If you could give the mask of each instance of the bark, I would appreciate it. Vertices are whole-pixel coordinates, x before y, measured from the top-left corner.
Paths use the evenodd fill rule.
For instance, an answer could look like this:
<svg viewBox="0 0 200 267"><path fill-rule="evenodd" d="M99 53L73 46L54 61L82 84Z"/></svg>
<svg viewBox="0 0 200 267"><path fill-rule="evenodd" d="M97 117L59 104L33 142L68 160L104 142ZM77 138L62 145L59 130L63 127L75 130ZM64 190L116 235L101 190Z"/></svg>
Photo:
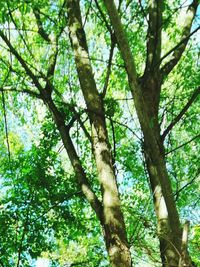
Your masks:
<svg viewBox="0 0 200 267"><path fill-rule="evenodd" d="M178 213L176 207L170 182L167 172L164 156L164 148L161 140L157 115L152 107L156 102L149 102L148 94L151 94L152 90L151 88L146 89L143 84L142 91L146 90L146 94L134 94L136 108L144 137L144 146L146 166L149 174L151 187L154 197L154 206L157 218L157 229L160 242L160 250L163 266L178 266L178 262L180 251L181 241L181 230Z"/></svg>
<svg viewBox="0 0 200 267"><path fill-rule="evenodd" d="M67 9L69 29L71 43L75 58L76 66L82 92L86 103L91 126L93 152L95 159L102 193L103 205L103 215L104 219L102 224L106 246L110 260L111 267L120 266L126 267L131 266L131 258L127 240L124 220L120 205L120 199L114 170L110 144L109 143L105 119L105 113L102 98L98 92L92 71L91 65L89 60L89 56L86 38L82 23L80 8L78 0L67 0Z"/></svg>
<svg viewBox="0 0 200 267"><path fill-rule="evenodd" d="M185 50L187 44L189 40L188 36L190 36L191 27L199 4L199 1L197 0L193 0L191 4L189 6L186 13L183 27L182 34L180 42L180 45L172 51L172 56L168 62L163 66L161 70L162 78L163 79L170 73L177 64L179 61L182 55ZM165 57L164 55L163 60Z"/></svg>
<svg viewBox="0 0 200 267"><path fill-rule="evenodd" d="M132 93L136 110L144 137L144 142L145 160L150 180L151 187L154 197L154 206L157 218L158 226L158 235L160 242L160 249L162 264L164 267L178 266L181 250L181 241L182 231L170 181L167 171L165 160L164 148L161 137L158 116L159 101L161 86L163 78L163 71L161 72L155 67L160 58L161 30L161 4L157 5L159 1L152 1L154 4L150 10L150 17L151 21L148 32L149 38L153 33L152 29L156 29L156 35L149 39L147 43L147 58L145 74L139 82L135 68L134 59L124 30L118 13L113 0L104 0L116 37L118 46L125 64L126 70L128 77L130 89ZM190 5L189 12L192 8L192 15L194 12L194 7ZM181 49L178 53L177 60L183 51ZM190 18L188 27L191 27L191 16ZM171 66L166 68L171 69L172 65ZM173 66L177 63L174 61ZM156 10L158 14L154 14Z"/></svg>
<svg viewBox="0 0 200 267"><path fill-rule="evenodd" d="M148 27L147 38L147 52L145 73L144 75L148 74L150 71L154 71L157 66L158 69L159 65L156 63L158 63L160 59L161 49L161 34L162 22L162 18L163 0L151 0L153 1L149 1L149 5L148 9L149 13Z"/></svg>

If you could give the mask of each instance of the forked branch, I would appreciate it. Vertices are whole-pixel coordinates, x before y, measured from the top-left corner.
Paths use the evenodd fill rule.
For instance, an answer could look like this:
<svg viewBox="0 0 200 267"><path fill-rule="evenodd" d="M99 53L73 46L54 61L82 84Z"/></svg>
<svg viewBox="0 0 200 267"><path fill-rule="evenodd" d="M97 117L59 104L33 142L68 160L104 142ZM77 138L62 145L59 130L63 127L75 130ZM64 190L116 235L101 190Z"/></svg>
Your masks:
<svg viewBox="0 0 200 267"><path fill-rule="evenodd" d="M200 87L198 87L194 92L191 97L187 103L180 112L172 121L164 131L162 135L162 140L166 139L165 138L172 129L181 119L186 112L196 99L200 92Z"/></svg>
<svg viewBox="0 0 200 267"><path fill-rule="evenodd" d="M191 29L193 21L195 17L198 5L198 0L193 0L193 1L189 6L186 13L185 20L182 33L180 42L178 44L173 50L172 58L161 68L162 79L168 75L173 69L179 61L183 53L184 52L189 39L188 37L190 34ZM166 57L165 55L164 58Z"/></svg>

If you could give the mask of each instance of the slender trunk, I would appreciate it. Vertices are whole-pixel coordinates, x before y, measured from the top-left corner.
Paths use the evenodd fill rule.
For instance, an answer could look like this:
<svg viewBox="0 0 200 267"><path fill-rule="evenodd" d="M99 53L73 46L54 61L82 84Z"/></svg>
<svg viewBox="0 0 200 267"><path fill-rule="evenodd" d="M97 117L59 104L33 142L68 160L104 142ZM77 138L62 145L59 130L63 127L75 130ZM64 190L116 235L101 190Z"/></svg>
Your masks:
<svg viewBox="0 0 200 267"><path fill-rule="evenodd" d="M122 212L115 174L113 164L111 149L109 142L105 119L105 113L102 99L97 89L90 61L86 38L82 22L79 0L69 0L66 2L67 10L69 31L72 48L74 52L76 66L82 92L87 106L91 127L93 152L96 163L99 181L101 186L103 205L103 225L104 237L110 261L111 266L116 267L131 267L131 257L127 240L124 220Z"/></svg>
<svg viewBox="0 0 200 267"><path fill-rule="evenodd" d="M160 252L163 266L167 267L174 266L178 266L178 264L181 246L181 237L182 233L180 225L179 217L174 200L172 188L167 172L164 154L164 148L161 140L158 119L158 100L155 92L159 92L159 88L154 81L147 84L151 84L155 87L146 87L145 85L141 86L139 90L134 92L134 96L136 109L142 130L144 137L144 142L145 160L150 179L151 188L154 196L154 206L157 218L157 227L160 244Z"/></svg>

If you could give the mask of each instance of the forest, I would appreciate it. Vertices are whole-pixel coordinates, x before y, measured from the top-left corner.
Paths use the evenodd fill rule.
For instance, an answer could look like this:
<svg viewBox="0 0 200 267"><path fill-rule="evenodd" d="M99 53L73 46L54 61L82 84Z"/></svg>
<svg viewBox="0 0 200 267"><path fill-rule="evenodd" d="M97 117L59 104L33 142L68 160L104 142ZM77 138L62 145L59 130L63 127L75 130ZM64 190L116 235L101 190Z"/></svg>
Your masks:
<svg viewBox="0 0 200 267"><path fill-rule="evenodd" d="M199 124L200 105L198 101L200 90L200 0L13 0L0 0L0 267L172 267L200 267L200 139Z"/></svg>

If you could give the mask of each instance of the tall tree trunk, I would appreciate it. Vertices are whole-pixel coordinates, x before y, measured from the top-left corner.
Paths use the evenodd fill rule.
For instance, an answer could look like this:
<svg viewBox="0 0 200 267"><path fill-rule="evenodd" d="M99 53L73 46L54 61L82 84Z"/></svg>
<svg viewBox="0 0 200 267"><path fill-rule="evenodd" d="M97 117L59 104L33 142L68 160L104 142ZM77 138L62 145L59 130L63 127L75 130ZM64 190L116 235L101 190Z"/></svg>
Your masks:
<svg viewBox="0 0 200 267"><path fill-rule="evenodd" d="M145 71L143 78L139 81L137 76L134 59L118 13L113 0L104 0L110 19L112 25L114 29L118 46L125 64L129 82L130 89L134 100L136 110L144 137L144 145L146 166L149 174L152 191L154 195L154 203L158 224L158 235L160 242L160 250L163 267L167 267L178 266L178 264L181 252L181 240L182 232L178 213L173 195L172 187L168 175L165 160L164 151L164 147L161 139L158 118L158 113L160 93L163 76L158 68L161 49L161 26L162 16L161 18L162 6L161 1L151 1L149 13L151 21L148 31L149 37L153 36L156 38L149 38L147 48L148 54ZM196 1L194 1L194 6L189 7L189 26L190 26L195 13ZM187 27L187 31L191 28ZM182 52L181 50L180 57Z"/></svg>
<svg viewBox="0 0 200 267"><path fill-rule="evenodd" d="M110 144L109 143L105 119L105 113L103 105L103 100L98 92L92 71L91 65L89 60L89 56L86 38L82 23L79 0L67 0L67 9L69 30L72 47L75 57L76 66L82 92L87 106L91 127L93 152L96 163L102 193L103 205L103 229L106 246L110 260L111 266L116 267L127 267L131 266L131 257L127 240L124 220L120 205L119 194L114 170Z"/></svg>
<svg viewBox="0 0 200 267"><path fill-rule="evenodd" d="M152 88L148 86L148 89L145 85L141 86L140 93L134 94L135 104L144 138L144 144L145 160L150 180L150 183L153 195L155 212L157 217L157 228L160 245L160 252L163 266L167 267L178 266L179 259L181 248L181 239L182 233L179 218L174 199L171 184L167 172L164 153L164 149L161 138L158 120L158 111L155 107L157 106L155 102L154 93L156 85L148 82L148 84L154 85L155 87Z"/></svg>

